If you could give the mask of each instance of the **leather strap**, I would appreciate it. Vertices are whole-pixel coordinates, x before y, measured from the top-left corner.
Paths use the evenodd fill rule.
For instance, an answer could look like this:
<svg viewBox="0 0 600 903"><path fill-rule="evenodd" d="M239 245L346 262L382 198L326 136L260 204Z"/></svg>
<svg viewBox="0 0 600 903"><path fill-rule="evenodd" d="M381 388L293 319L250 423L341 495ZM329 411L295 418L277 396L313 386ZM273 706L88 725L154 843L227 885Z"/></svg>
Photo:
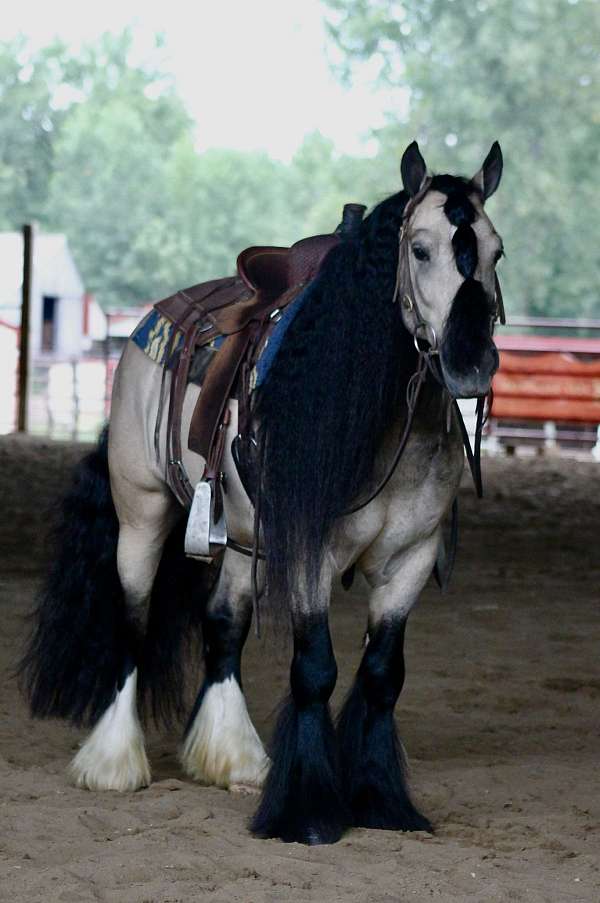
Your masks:
<svg viewBox="0 0 600 903"><path fill-rule="evenodd" d="M167 481L180 503L188 508L193 498L194 490L183 465L181 439L183 400L185 394L191 360L196 342L197 326L195 323L186 333L177 365L172 372L170 399L167 423Z"/></svg>
<svg viewBox="0 0 600 903"><path fill-rule="evenodd" d="M400 461L410 437L419 396L423 385L426 379L428 370L426 353L422 352L419 356L417 369L409 381L406 392L408 413L396 452L390 466L384 476L372 491L367 498L359 501L342 513L343 517L357 512L374 500L383 490L393 475Z"/></svg>
<svg viewBox="0 0 600 903"><path fill-rule="evenodd" d="M209 368L192 416L188 440L188 448L208 460L224 410L227 405L242 361L249 346L252 335L252 326L248 326L243 330L227 337Z"/></svg>
<svg viewBox="0 0 600 903"><path fill-rule="evenodd" d="M455 497L451 507L450 524L450 533L449 542L446 548L446 556L442 569L437 562L434 569L434 574L437 582L442 593L446 592L449 586L455 563L458 543L458 497Z"/></svg>
<svg viewBox="0 0 600 903"><path fill-rule="evenodd" d="M207 313L229 305L238 300L249 299L253 295L238 277L227 277L206 282L178 292L174 295L160 301L154 305L158 312L170 321L179 323L181 328L186 328L192 321L204 317Z"/></svg>

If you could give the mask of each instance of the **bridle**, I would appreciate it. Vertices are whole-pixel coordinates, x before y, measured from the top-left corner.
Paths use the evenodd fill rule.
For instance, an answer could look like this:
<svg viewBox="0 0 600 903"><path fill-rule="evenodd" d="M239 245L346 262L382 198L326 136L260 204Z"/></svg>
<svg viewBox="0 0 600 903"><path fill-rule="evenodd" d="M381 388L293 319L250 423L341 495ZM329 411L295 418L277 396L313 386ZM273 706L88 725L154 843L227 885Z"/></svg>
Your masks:
<svg viewBox="0 0 600 903"><path fill-rule="evenodd" d="M434 355L439 353L438 340L434 327L425 320L418 306L411 276L409 259L410 249L410 236L409 223L413 214L430 189L432 178L428 176L415 196L409 199L404 209L399 235L399 242L397 276L393 299L400 302L402 317L405 327L413 336L417 352L421 351L420 341L427 342L429 346L429 353ZM492 328L498 320L503 326L506 322L502 293L497 273L495 275L495 286L494 309L492 317Z"/></svg>

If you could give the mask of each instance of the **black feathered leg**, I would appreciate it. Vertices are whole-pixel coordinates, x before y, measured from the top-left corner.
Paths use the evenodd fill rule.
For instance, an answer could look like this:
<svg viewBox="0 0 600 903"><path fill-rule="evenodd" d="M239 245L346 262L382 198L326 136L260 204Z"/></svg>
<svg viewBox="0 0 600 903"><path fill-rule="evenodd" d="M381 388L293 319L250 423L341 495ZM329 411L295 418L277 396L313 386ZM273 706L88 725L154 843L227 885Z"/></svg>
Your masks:
<svg viewBox="0 0 600 903"><path fill-rule="evenodd" d="M410 798L406 780L404 756L395 726L393 711L404 682L405 673L403 648L406 623L404 619L382 620L372 632L354 684L347 698L339 718L337 729L341 752L344 789L351 806L354 825L373 828L432 831L430 823L415 807Z"/></svg>
<svg viewBox="0 0 600 903"><path fill-rule="evenodd" d="M280 714L271 747L272 764L261 801L251 826L253 833L261 837L278 837L285 841L309 844L333 843L338 840L349 823L349 817L343 797L335 734L327 704L338 678L326 613L309 617L296 615L294 626L294 653L291 671L291 693Z"/></svg>

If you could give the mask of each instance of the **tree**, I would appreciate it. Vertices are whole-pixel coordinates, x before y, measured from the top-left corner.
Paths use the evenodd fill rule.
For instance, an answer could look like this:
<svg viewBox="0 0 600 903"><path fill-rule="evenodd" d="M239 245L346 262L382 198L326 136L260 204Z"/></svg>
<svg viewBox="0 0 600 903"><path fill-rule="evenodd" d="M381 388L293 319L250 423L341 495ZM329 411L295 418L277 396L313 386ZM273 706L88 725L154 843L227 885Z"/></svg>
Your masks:
<svg viewBox="0 0 600 903"><path fill-rule="evenodd" d="M297 225L296 237L332 231L340 220L344 204L350 202L369 204L376 203L399 188L399 175L397 162L389 157L384 161L337 154L333 142L318 133L308 135L294 156L290 169L290 178L293 189L289 199L290 212Z"/></svg>
<svg viewBox="0 0 600 903"><path fill-rule="evenodd" d="M118 37L106 36L94 48L86 49L74 63L74 81L82 92L79 99L71 105L54 143L54 167L45 220L50 227L66 233L87 287L105 307L139 302L171 288L174 268L164 256L168 244L164 219L167 205L166 164L174 144L191 131L191 123L171 84L161 73L149 68L132 68L128 61L131 36L126 33Z"/></svg>
<svg viewBox="0 0 600 903"><path fill-rule="evenodd" d="M596 203L596 175L600 161L600 108L598 89L600 78L600 4L593 0L407 0L326 0L330 13L330 34L344 54L339 74L351 81L357 67L369 60L378 64L381 89L403 90L409 101L406 115L390 114L390 125L379 134L384 159L397 154L408 141L417 136L429 164L471 175L494 138L501 140L506 164L503 186L489 206L495 223L504 236L508 259L501 269L508 310L541 314L600 315L598 280L600 220Z"/></svg>
<svg viewBox="0 0 600 903"><path fill-rule="evenodd" d="M45 229L65 231L86 284L104 304L127 303L148 297L153 284L158 292L171 285L170 268L164 261L165 236L162 222L166 199L165 167L172 147L182 135L191 135L191 121L174 90L171 78L150 65L131 67L129 60L132 36L128 30L119 36L108 35L73 58L59 42L33 54L22 39L0 47L0 228L18 228L22 222L34 219ZM164 263L155 273L154 260Z"/></svg>
<svg viewBox="0 0 600 903"><path fill-rule="evenodd" d="M44 221L47 206L48 188L54 164L53 149L55 136L64 117L64 111L53 105L53 98L66 67L66 54L64 46L57 41L34 56L28 55L25 40L21 38L0 46L0 229L14 229L31 220Z"/></svg>
<svg viewBox="0 0 600 903"><path fill-rule="evenodd" d="M220 150L199 154L195 151L191 124L169 78L153 66L130 66L131 34L117 36L108 35L73 58L60 43L32 55L23 42L0 47L0 71L4 105L0 111L5 126L0 144L0 227L13 228L34 217L44 229L65 231L86 285L105 307L126 305L156 298L198 281L233 272L238 251L252 243L288 244L312 231L330 231L338 222L344 197L342 184L357 182L361 164L336 158L330 145L318 137L310 138L290 168L269 159L265 154Z"/></svg>

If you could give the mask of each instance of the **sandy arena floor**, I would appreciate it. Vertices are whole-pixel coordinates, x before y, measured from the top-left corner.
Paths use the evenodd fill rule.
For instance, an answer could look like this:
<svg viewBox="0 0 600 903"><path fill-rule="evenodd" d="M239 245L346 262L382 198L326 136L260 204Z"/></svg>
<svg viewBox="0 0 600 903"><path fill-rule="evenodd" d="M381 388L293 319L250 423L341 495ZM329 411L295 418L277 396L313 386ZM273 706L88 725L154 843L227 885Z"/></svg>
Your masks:
<svg viewBox="0 0 600 903"><path fill-rule="evenodd" d="M437 828L435 836L352 829L336 846L313 848L252 839L245 828L256 799L194 785L183 776L176 761L177 736L150 735L149 750L155 781L149 789L133 794L94 794L69 787L64 770L82 735L59 723L30 721L11 675L43 560L46 513L83 446L8 437L0 440L0 602L2 609L0 708L0 900L15 903L106 901L110 903L255 903L359 901L525 901L529 903L600 900L600 550L600 466L566 460L486 460L486 499L478 504L467 481L462 492L462 531L458 564L451 592L444 598L431 584L411 618L408 634L407 683L397 711L411 765L414 794ZM288 655L252 638L245 654L245 678L250 708L260 733L268 737L274 709L287 684ZM334 701L337 707L357 666L365 613L360 585L349 594L337 591L331 616L340 675Z"/></svg>

